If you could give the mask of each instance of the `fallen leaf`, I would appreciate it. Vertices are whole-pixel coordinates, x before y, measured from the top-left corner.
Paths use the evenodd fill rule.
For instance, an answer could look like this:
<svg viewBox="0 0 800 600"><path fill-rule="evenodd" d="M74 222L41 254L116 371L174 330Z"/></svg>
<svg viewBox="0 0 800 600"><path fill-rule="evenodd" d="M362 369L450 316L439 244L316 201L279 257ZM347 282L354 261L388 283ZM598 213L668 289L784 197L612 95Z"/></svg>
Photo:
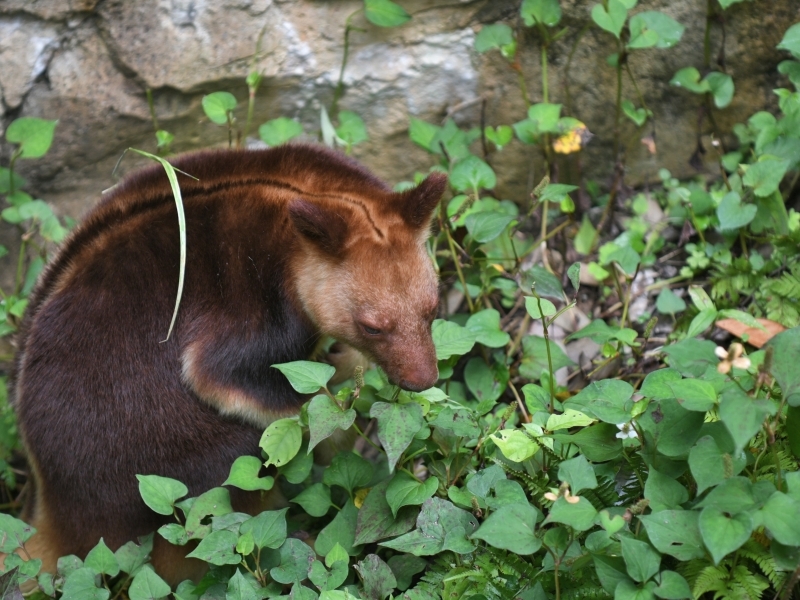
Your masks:
<svg viewBox="0 0 800 600"><path fill-rule="evenodd" d="M777 334L787 329L779 323L766 319L758 318L757 321L764 327L766 331L750 327L734 319L723 319L716 322L716 326L728 332L741 339L746 335L747 337L747 343L757 348L761 348L764 344Z"/></svg>

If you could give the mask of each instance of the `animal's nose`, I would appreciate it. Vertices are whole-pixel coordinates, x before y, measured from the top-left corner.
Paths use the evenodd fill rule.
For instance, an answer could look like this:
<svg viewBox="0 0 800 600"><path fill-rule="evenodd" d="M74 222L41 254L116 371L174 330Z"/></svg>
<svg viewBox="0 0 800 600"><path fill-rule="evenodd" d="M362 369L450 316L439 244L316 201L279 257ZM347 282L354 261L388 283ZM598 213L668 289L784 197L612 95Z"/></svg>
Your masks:
<svg viewBox="0 0 800 600"><path fill-rule="evenodd" d="M431 367L419 368L407 374L403 377L399 383L400 387L408 391L419 392L426 390L434 386L438 380L438 369L435 364Z"/></svg>

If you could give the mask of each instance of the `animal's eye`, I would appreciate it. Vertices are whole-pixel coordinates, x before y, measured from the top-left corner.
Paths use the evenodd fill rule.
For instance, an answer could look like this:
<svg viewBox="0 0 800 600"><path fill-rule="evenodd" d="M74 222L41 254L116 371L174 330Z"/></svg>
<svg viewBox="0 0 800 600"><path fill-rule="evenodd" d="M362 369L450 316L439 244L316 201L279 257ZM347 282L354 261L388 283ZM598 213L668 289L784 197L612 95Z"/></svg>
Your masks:
<svg viewBox="0 0 800 600"><path fill-rule="evenodd" d="M380 329L377 329L369 326L362 323L361 326L365 333L372 336L380 335L382 333Z"/></svg>

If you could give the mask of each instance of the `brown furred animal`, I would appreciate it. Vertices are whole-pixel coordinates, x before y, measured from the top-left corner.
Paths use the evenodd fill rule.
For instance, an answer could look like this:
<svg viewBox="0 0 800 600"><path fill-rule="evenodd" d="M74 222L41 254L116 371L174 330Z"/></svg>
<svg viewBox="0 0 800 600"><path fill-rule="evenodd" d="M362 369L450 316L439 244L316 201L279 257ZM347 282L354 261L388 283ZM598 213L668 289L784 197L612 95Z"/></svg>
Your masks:
<svg viewBox="0 0 800 600"><path fill-rule="evenodd" d="M424 246L431 216L447 184L445 175L432 174L415 189L397 194L352 160L316 145L288 145L267 150L202 152L178 157L172 164L200 180L179 175L187 223L186 282L172 339L164 343L178 287L179 243L176 207L166 175L159 165L137 172L110 191L72 234L41 277L33 293L20 332L12 388L21 431L31 467L35 493L25 516L39 531L26 546L53 572L57 557L68 554L84 555L103 537L110 549L155 530L168 519L149 510L139 497L136 474L156 474L184 481L192 497L222 483L238 455L258 455L260 434L269 421L296 412L303 401L273 364L309 358L323 333L363 351L384 369L391 381L410 391L428 389L439 378L430 327L438 306L438 282ZM156 569L173 582L197 573L157 535L153 558ZM234 510L255 511L261 506L259 495L230 489Z"/></svg>

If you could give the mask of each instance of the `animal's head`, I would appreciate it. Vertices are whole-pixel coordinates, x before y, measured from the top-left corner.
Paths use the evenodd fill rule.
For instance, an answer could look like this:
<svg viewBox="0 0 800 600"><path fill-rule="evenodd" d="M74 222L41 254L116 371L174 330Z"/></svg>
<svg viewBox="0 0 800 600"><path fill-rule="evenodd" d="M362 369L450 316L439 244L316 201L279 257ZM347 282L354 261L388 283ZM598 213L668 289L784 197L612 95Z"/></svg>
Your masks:
<svg viewBox="0 0 800 600"><path fill-rule="evenodd" d="M431 324L438 312L438 281L424 244L428 237L431 217L446 186L447 176L433 173L417 187L404 193L376 192L376 197L354 196L349 198L314 202L300 198L290 202L289 213L302 249L293 267L300 299L306 311L321 331L362 351L383 368L391 382L407 390L420 391L432 387L438 379L437 361L431 334Z"/></svg>

